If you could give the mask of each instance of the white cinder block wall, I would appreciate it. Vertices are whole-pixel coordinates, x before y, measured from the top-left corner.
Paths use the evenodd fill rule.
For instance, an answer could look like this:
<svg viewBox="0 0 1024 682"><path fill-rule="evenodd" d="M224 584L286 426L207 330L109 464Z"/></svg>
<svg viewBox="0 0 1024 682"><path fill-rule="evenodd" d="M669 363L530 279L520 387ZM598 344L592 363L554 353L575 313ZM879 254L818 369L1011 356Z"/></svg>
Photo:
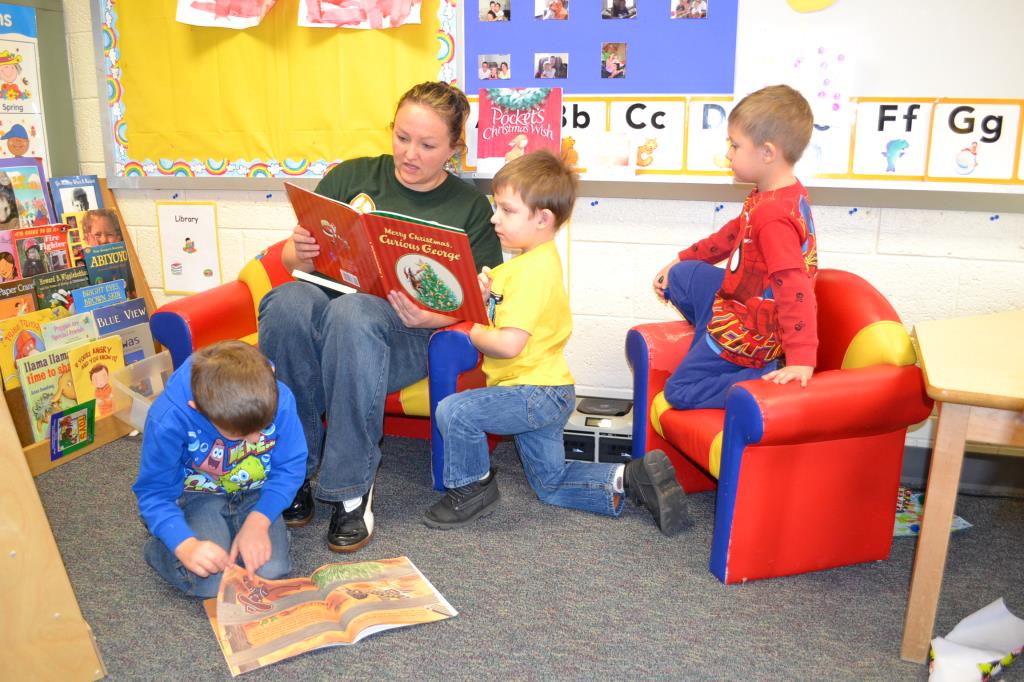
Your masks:
<svg viewBox="0 0 1024 682"><path fill-rule="evenodd" d="M969 212L814 205L822 267L843 268L862 275L889 297L908 327L922 320L1024 307L1024 213ZM704 236L739 211L736 203L581 197L571 225L570 282L575 331L567 352L579 395L630 397L631 374L624 357L625 331L636 323L674 318L674 312L656 301L649 286L653 275L682 247ZM228 279L264 247L287 236L295 218L281 191L176 191L117 190L117 198L158 303L168 298L163 293L154 200L217 201L223 276ZM105 175L90 0L63 0L72 74L73 102L81 173ZM916 437L926 445L927 429Z"/></svg>

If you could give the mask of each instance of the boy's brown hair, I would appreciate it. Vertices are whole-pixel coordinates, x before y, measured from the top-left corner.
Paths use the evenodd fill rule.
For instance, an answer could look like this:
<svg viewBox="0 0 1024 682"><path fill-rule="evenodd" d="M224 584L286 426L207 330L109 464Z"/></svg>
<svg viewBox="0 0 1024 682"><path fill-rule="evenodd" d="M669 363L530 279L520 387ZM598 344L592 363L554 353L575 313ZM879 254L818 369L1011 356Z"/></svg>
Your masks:
<svg viewBox="0 0 1024 682"><path fill-rule="evenodd" d="M246 435L265 428L275 419L278 403L278 387L271 364L257 349L241 341L232 340L214 343L194 353L191 376L191 389L197 410L219 428L237 435Z"/></svg>
<svg viewBox="0 0 1024 682"><path fill-rule="evenodd" d="M492 181L492 192L496 193L506 187L516 192L531 212L547 209L554 215L556 232L571 216L575 202L579 176L560 159L550 152L542 150L526 154L508 163L497 172Z"/></svg>
<svg viewBox="0 0 1024 682"><path fill-rule="evenodd" d="M811 137L813 126L813 114L805 98L796 90L786 85L776 85L763 88L744 97L731 112L728 118L729 125L738 126L757 146L771 141L780 151L785 159L793 166L799 161Z"/></svg>

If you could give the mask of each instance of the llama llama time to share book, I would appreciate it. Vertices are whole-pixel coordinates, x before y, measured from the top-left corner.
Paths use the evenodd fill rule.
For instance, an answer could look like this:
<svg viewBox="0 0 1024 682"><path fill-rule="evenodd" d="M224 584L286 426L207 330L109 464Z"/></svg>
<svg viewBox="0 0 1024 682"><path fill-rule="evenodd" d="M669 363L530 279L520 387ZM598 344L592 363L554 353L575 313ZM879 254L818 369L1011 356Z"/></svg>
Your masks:
<svg viewBox="0 0 1024 682"><path fill-rule="evenodd" d="M468 237L462 229L385 211L361 213L350 205L322 196L289 183L284 184L300 225L312 234L320 246L320 255L313 261L318 273L293 272L293 276L339 291L347 291L346 287L385 298L390 290L404 291L414 303L425 310L441 313L459 319L488 324Z"/></svg>
<svg viewBox="0 0 1024 682"><path fill-rule="evenodd" d="M34 443L48 438L52 414L77 404L76 395L70 370L68 354L73 345L62 345L31 354L16 361L17 369L30 422Z"/></svg>

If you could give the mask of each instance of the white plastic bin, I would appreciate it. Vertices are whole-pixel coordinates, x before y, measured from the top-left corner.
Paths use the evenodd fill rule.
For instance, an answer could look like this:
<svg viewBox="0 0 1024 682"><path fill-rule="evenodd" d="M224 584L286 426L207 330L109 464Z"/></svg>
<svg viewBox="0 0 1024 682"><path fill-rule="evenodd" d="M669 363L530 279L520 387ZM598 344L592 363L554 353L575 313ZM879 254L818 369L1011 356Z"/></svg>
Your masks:
<svg viewBox="0 0 1024 682"><path fill-rule="evenodd" d="M171 358L168 351L163 351L154 355L115 371L111 377L116 408L115 416L139 431L143 429L149 408L155 399L162 391L173 370Z"/></svg>

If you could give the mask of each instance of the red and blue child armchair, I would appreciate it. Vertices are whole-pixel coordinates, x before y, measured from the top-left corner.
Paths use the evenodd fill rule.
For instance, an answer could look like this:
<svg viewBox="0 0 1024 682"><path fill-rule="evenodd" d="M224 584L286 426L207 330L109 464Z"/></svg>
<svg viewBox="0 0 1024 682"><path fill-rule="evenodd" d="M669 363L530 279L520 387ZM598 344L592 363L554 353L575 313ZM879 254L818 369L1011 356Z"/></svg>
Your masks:
<svg viewBox="0 0 1024 682"><path fill-rule="evenodd" d="M888 558L891 547L906 428L929 417L933 402L927 397L910 338L888 300L865 280L844 270L818 270L815 287L818 310L819 348L817 370L806 388L794 382L782 386L762 380L739 382L728 392L725 409L674 410L661 394L666 381L688 351L694 330L685 320L639 325L628 331L625 349L634 374L633 457L639 457L654 449L664 450L675 464L679 481L689 493L717 489L715 522L709 568L724 584L781 576Z"/></svg>
<svg viewBox="0 0 1024 682"><path fill-rule="evenodd" d="M293 279L281 263L281 253L286 241L271 246L244 266L237 279L209 290L169 302L157 309L150 319L153 337L170 351L173 366L178 367L193 351L220 340L240 339L256 345L258 310L263 296L272 288ZM431 440L431 468L435 488L443 491L443 441L433 422L434 409L441 399L457 391L485 385L480 365L481 356L468 337L468 322L437 330L431 337L428 348L428 378L386 396L384 433Z"/></svg>

